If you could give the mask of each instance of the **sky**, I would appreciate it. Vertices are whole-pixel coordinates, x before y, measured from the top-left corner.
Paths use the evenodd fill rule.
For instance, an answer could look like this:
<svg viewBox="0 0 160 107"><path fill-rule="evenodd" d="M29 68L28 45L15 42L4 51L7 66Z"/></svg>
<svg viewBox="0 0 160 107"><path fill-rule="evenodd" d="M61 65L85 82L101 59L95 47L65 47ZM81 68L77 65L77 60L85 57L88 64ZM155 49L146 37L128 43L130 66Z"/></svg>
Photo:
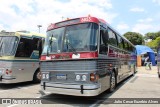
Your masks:
<svg viewBox="0 0 160 107"><path fill-rule="evenodd" d="M160 31L160 0L0 0L0 30L13 31L27 30L28 31L38 32L39 30L37 26L37 25L41 25L43 26L39 29L41 33L46 34L46 31L48 24L58 22L70 18L84 17L88 15L104 19L107 23L108 23L121 34L123 34L129 31L141 33L143 35L149 32L155 32Z"/></svg>

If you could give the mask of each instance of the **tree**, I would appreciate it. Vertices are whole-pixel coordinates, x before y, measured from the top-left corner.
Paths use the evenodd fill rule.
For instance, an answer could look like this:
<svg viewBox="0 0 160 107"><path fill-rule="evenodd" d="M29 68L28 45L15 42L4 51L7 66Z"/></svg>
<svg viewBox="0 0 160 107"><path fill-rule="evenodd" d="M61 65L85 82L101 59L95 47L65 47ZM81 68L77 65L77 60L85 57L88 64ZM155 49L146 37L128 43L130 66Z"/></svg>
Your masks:
<svg viewBox="0 0 160 107"><path fill-rule="evenodd" d="M156 32L150 32L146 33L144 38L147 40L148 39L152 39L152 41L148 42L149 43L145 44L153 49L156 49L157 48L159 43L160 43L160 31Z"/></svg>
<svg viewBox="0 0 160 107"><path fill-rule="evenodd" d="M154 40L158 37L160 37L160 31L158 32L149 32L145 34L144 39L147 39L145 40L150 39Z"/></svg>
<svg viewBox="0 0 160 107"><path fill-rule="evenodd" d="M144 42L143 36L139 33L135 32L128 32L123 35L129 40L129 41L135 45L142 45Z"/></svg>
<svg viewBox="0 0 160 107"><path fill-rule="evenodd" d="M160 42L160 37L158 37L154 40L152 40L152 41L147 43L146 45L152 48L152 49L156 49L158 46Z"/></svg>

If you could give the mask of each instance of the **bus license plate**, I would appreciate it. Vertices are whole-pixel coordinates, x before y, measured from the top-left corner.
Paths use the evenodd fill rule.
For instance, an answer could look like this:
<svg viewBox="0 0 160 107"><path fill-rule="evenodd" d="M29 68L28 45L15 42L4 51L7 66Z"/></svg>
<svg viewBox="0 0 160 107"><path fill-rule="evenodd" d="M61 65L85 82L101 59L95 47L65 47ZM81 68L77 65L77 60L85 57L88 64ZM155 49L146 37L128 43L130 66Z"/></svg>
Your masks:
<svg viewBox="0 0 160 107"><path fill-rule="evenodd" d="M58 74L56 75L57 79L66 80L66 75L64 74Z"/></svg>

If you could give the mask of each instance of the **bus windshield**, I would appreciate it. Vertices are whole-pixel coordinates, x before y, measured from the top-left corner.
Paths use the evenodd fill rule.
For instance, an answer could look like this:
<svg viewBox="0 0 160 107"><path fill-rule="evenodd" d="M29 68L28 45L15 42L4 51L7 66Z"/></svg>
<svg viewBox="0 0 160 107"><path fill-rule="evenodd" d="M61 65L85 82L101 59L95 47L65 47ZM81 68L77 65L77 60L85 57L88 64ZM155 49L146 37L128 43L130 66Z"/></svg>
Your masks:
<svg viewBox="0 0 160 107"><path fill-rule="evenodd" d="M0 56L11 56L15 54L15 52L18 42L18 38L13 36L0 36Z"/></svg>
<svg viewBox="0 0 160 107"><path fill-rule="evenodd" d="M93 51L97 50L97 42L98 28L98 24L92 23L86 23L82 24L72 25L55 29L47 32L47 37L45 42L44 51L43 49L43 54L50 53L70 52L88 51Z"/></svg>

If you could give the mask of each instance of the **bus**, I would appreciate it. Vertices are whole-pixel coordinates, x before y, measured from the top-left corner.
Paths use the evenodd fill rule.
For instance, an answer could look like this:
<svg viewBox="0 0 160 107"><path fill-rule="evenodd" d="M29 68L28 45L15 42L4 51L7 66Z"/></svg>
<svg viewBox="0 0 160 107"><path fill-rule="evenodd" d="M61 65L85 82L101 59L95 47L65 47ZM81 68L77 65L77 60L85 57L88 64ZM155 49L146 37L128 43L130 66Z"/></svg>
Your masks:
<svg viewBox="0 0 160 107"><path fill-rule="evenodd" d="M45 35L39 33L35 33L27 31L19 31L15 32L0 32L0 83L8 84L12 83L16 83L28 81L40 82L41 78L41 75L39 65L39 57L42 51L42 47L44 39L45 39Z"/></svg>
<svg viewBox="0 0 160 107"><path fill-rule="evenodd" d="M158 76L160 79L160 42L159 45L157 49L157 64Z"/></svg>
<svg viewBox="0 0 160 107"><path fill-rule="evenodd" d="M41 56L40 61L40 69L42 74L41 87L41 93L51 93L68 95L79 96L96 96L105 91L108 90L111 92L115 89L117 84L121 81L130 76L134 74L136 70L136 54L135 47L132 43L122 36L114 29L104 20L96 17L86 16L88 17L81 17L67 20L56 23L53 23L47 27L47 35L44 46Z"/></svg>

